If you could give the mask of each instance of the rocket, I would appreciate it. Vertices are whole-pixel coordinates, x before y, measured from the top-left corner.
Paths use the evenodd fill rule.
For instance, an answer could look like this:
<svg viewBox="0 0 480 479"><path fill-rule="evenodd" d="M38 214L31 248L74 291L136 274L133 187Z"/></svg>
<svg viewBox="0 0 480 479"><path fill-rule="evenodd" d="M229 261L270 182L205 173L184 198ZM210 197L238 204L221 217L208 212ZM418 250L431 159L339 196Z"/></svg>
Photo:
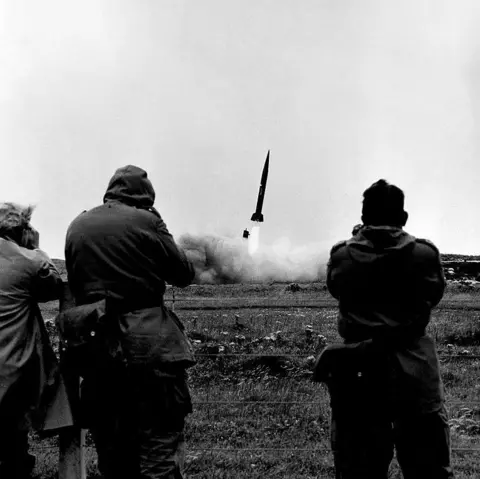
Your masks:
<svg viewBox="0 0 480 479"><path fill-rule="evenodd" d="M263 169L261 178L259 191L257 200L256 211L252 214L251 221L259 222L263 222L264 218L262 212L263 204L268 176L269 166L269 158L270 150L268 150L266 160Z"/></svg>

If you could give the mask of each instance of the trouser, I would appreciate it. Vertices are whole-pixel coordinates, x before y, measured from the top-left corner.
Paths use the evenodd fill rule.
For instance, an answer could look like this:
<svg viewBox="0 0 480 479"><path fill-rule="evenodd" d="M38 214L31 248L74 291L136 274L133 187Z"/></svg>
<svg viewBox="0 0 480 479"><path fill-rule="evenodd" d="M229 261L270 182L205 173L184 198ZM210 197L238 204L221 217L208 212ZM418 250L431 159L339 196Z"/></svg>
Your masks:
<svg viewBox="0 0 480 479"><path fill-rule="evenodd" d="M399 416L392 420L391 415L373 411L338 411L332 410L331 436L337 479L387 479L389 467L395 447L398 462L402 471L404 479L452 479L453 474L450 462L450 438L446 412L443 406L439 411L423 414L412 414Z"/></svg>
<svg viewBox="0 0 480 479"><path fill-rule="evenodd" d="M97 371L83 379L81 395L82 408L93 437L97 452L99 469L105 479L124 477L135 479L182 479L185 455L184 432L185 417L191 410L191 401L185 374L175 375L139 368L130 368L119 371Z"/></svg>
<svg viewBox="0 0 480 479"><path fill-rule="evenodd" d="M450 438L447 416L442 400L441 383L437 384L438 390L430 394L432 405L429 411L422 413L419 402L423 385L419 384L424 378L419 376L414 379L405 375L395 355L390 354L384 343L369 340L356 343L338 344L326 348L318 358L314 375L315 380L326 383L329 389L332 411L331 439L337 479L386 479L395 448L404 479L452 479L453 473L450 464ZM425 381L433 380L426 377Z"/></svg>
<svg viewBox="0 0 480 479"><path fill-rule="evenodd" d="M35 457L29 454L28 435L28 430L26 418L29 407L28 403L32 393L29 383L26 376L22 376L14 383L10 385L4 394L0 394L2 398L0 405L0 478L21 479L28 478L35 465Z"/></svg>
<svg viewBox="0 0 480 479"><path fill-rule="evenodd" d="M0 434L0 478L19 479L29 478L32 471L35 465L35 456L28 453L28 435L27 431L20 431L13 427L7 427L5 429L3 420L0 424L1 431Z"/></svg>

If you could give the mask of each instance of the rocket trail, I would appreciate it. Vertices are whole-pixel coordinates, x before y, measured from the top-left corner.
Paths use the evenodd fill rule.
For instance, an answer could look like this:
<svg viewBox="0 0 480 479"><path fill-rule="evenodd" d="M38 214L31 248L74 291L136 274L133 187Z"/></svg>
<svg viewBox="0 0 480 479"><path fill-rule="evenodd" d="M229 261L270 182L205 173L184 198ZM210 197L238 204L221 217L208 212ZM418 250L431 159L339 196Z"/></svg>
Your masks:
<svg viewBox="0 0 480 479"><path fill-rule="evenodd" d="M269 159L270 149L268 151L261 178L259 191L257 201L256 210L252 215L251 220L257 222L264 222L264 217L262 211L265 194L269 168Z"/></svg>

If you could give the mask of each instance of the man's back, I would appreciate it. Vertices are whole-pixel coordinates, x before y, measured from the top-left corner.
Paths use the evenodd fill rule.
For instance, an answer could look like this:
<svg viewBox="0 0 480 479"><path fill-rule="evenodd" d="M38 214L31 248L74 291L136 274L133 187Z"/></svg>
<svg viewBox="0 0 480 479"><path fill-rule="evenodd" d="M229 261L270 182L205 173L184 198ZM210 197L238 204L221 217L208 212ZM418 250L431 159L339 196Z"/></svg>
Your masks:
<svg viewBox="0 0 480 479"><path fill-rule="evenodd" d="M345 344L331 345L322 352L316 366L316 379L328 384L332 409L332 447L337 475L346 479L370 478L387 479L395 449L404 479L432 478L449 479L453 477L450 461L448 425L438 358L433 340L426 332L432 309L441 299L445 284L439 253L435 246L428 241L416 239L403 230L409 215L404 209L404 192L384 180L379 180L363 192L362 226L354 229L353 237L332 247L327 273L327 286L332 295L339 300L338 328Z"/></svg>
<svg viewBox="0 0 480 479"><path fill-rule="evenodd" d="M15 242L0 238L0 290L0 360L0 374L6 374L9 370L19 369L30 359L33 352L35 340L34 332L38 333L38 326L34 319L37 313L35 301L47 301L57 299L61 281L58 273L44 252L37 250L30 250L19 246Z"/></svg>
<svg viewBox="0 0 480 479"><path fill-rule="evenodd" d="M441 299L445 285L438 250L429 242L415 238L399 228L384 226L365 226L356 235L347 241L337 244L332 250L328 268L327 285L333 296L339 299L340 312L339 317L339 333L348 341L358 341L391 332L395 328L409 328L417 334L423 334L430 317L430 311Z"/></svg>
<svg viewBox="0 0 480 479"><path fill-rule="evenodd" d="M133 171L122 172L123 189L114 180L107 190L104 204L80 215L73 221L67 232L65 252L69 282L77 301L84 302L87 296L108 294L122 300L145 300L147 304L153 299L162 297L165 290L165 282L180 286L186 286L193 280L194 272L189 262L177 247L165 224L157 212L153 209L154 193L143 192L140 202L138 190L142 187L140 173L132 167Z"/></svg>
<svg viewBox="0 0 480 479"><path fill-rule="evenodd" d="M35 456L28 454L28 432L30 427L43 428L46 394L53 385L56 377L57 365L37 303L58 299L62 279L47 254L38 249L39 233L29 224L33 207L25 207L10 202L0 204L0 478L28 478L35 463Z"/></svg>

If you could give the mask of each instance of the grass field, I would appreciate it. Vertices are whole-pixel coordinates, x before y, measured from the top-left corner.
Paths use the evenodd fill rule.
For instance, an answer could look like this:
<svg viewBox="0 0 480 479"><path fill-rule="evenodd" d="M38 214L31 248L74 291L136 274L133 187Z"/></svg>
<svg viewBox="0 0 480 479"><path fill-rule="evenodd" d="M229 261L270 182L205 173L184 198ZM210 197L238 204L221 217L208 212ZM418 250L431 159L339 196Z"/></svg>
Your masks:
<svg viewBox="0 0 480 479"><path fill-rule="evenodd" d="M167 291L167 303L175 296L175 309L185 324L197 352L198 364L190 370L191 389L195 404L186 429L188 445L187 474L189 478L333 478L334 474L329 446L329 414L328 397L324 387L310 380L313 359L326 344L337 341L335 301L330 298L322 283L302 284L297 291L286 284L275 283L262 285L193 286L183 290ZM429 330L436 339L442 359L442 371L447 393L453 448L453 459L458 479L480 478L480 452L467 452L469 448L480 448L480 380L480 310L480 294L476 288L451 284L440 306L435 310ZM32 437L32 446L38 457L37 477L44 479L55 477L57 451L55 440L39 441ZM90 447L87 451L89 477L96 477L95 452ZM51 319L58 305L51 303L44 307L44 319ZM394 462L391 477L402 477Z"/></svg>

